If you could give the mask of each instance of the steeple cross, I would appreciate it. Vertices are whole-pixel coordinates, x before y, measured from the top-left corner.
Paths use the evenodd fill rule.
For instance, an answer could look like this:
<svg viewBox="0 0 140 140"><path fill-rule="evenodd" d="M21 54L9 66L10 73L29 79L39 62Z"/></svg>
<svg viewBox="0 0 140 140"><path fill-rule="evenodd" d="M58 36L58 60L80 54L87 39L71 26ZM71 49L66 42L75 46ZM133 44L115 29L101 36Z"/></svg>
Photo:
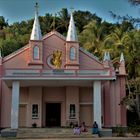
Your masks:
<svg viewBox="0 0 140 140"><path fill-rule="evenodd" d="M53 30L55 30L56 20L56 14L54 14L53 23L52 24Z"/></svg>
<svg viewBox="0 0 140 140"><path fill-rule="evenodd" d="M69 8L71 9L71 13L73 13L74 9L74 7Z"/></svg>
<svg viewBox="0 0 140 140"><path fill-rule="evenodd" d="M38 14L38 10L39 8L38 3L36 3L35 8L36 13Z"/></svg>

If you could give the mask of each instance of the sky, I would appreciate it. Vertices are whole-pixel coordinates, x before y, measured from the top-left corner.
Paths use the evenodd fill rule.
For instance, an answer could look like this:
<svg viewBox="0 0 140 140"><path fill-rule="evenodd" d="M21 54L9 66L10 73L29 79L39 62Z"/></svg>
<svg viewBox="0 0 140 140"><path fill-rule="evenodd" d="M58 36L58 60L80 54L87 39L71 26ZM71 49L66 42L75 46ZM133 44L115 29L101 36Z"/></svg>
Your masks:
<svg viewBox="0 0 140 140"><path fill-rule="evenodd" d="M133 6L127 1L129 0L0 0L0 16L4 16L7 21L8 19L8 23L12 24L14 22L19 22L23 20L28 20L32 18L34 18L34 7L36 2L40 3L39 4L39 14L40 16L44 16L46 12L47 13L54 14L59 12L62 8L67 8L69 11L69 13L72 6L75 10L80 10L85 11L87 10L91 12L91 13L95 13L104 20L108 21L109 22L115 22L115 21L111 16L109 12L110 11L118 15L124 16L128 14L129 16L136 17L136 18L140 17L140 6L138 7Z"/></svg>

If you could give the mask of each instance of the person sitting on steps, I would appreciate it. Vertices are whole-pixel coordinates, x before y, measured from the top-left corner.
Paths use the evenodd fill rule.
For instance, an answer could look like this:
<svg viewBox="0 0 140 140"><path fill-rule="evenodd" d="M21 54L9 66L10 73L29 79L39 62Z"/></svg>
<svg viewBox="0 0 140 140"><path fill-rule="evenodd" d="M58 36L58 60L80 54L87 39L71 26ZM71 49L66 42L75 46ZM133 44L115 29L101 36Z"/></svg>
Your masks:
<svg viewBox="0 0 140 140"><path fill-rule="evenodd" d="M92 130L92 134L98 134L98 125L96 121L95 120L93 126Z"/></svg>
<svg viewBox="0 0 140 140"><path fill-rule="evenodd" d="M87 132L87 128L85 122L83 122L81 126L81 132Z"/></svg>
<svg viewBox="0 0 140 140"><path fill-rule="evenodd" d="M79 126L78 128L78 124L76 124L73 130L74 131L74 135L80 135L81 134L81 130Z"/></svg>

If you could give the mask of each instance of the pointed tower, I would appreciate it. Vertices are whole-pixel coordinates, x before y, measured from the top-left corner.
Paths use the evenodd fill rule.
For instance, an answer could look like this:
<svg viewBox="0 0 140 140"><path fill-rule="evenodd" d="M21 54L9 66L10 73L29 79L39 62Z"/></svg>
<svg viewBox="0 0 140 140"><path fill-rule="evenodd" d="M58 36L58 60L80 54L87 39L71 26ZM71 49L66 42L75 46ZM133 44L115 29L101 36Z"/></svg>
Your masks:
<svg viewBox="0 0 140 140"><path fill-rule="evenodd" d="M73 17L73 13L71 12L70 20L69 24L68 31L66 39L66 62L65 67L68 69L79 69L79 44L77 36L76 29Z"/></svg>
<svg viewBox="0 0 140 140"><path fill-rule="evenodd" d="M105 52L104 55L103 61L104 67L109 67L110 65L110 56L109 52Z"/></svg>
<svg viewBox="0 0 140 140"><path fill-rule="evenodd" d="M126 75L125 62L123 53L121 53L120 60L119 73L121 75Z"/></svg>
<svg viewBox="0 0 140 140"><path fill-rule="evenodd" d="M42 40L42 36L39 22L38 17L38 3L36 3L35 8L35 17L32 30L29 43L30 47L30 60L29 65L34 65L38 67L42 66L43 62L42 64L43 57L42 59L43 46L41 38Z"/></svg>

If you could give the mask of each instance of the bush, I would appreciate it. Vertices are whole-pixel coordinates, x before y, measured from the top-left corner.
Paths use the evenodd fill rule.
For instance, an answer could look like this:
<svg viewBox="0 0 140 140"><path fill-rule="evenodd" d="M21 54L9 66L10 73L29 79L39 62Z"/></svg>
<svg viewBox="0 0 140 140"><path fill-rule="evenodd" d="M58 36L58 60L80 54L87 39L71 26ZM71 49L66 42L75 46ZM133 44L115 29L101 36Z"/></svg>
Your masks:
<svg viewBox="0 0 140 140"><path fill-rule="evenodd" d="M120 125L118 125L117 124L116 129L117 136L122 137L124 137L126 132L125 128Z"/></svg>
<svg viewBox="0 0 140 140"><path fill-rule="evenodd" d="M140 125L134 124L130 126L129 129L130 134L131 132L136 138L140 133Z"/></svg>

